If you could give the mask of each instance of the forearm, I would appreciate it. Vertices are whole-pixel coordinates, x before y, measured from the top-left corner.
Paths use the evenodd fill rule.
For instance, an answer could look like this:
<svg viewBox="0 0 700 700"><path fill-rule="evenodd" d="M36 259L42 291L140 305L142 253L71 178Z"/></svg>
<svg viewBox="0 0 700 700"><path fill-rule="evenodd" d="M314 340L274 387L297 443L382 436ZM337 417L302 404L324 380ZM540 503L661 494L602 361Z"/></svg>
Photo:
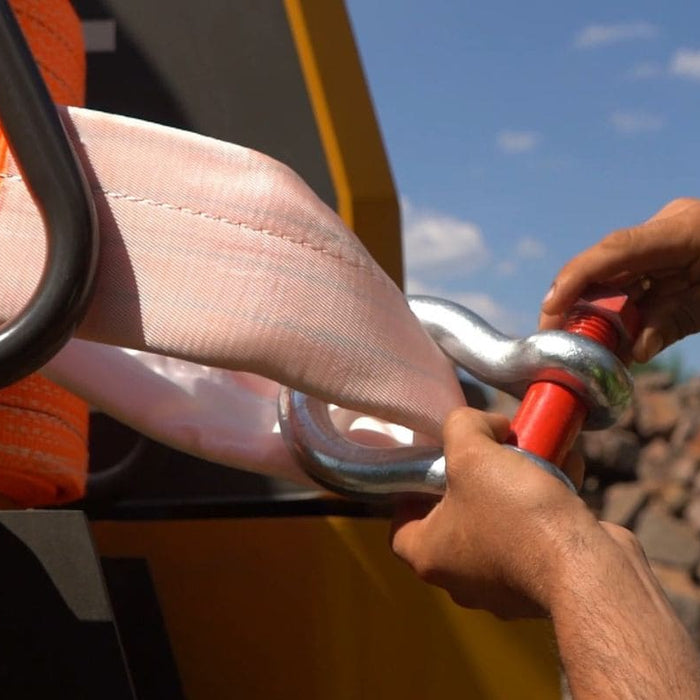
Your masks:
<svg viewBox="0 0 700 700"><path fill-rule="evenodd" d="M662 698L700 698L700 668L696 648L669 605L642 553L631 544L623 549L604 529L579 542L578 549L567 562L551 608L562 661L574 698L604 698L644 700Z"/></svg>

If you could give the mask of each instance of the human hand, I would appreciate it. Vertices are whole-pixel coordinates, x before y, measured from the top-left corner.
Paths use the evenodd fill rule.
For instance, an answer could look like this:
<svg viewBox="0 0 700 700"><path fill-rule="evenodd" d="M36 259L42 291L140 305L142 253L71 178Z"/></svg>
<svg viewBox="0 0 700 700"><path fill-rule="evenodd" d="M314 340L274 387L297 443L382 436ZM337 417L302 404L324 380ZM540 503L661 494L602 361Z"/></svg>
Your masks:
<svg viewBox="0 0 700 700"><path fill-rule="evenodd" d="M633 359L641 363L646 362L663 349L686 336L700 330L700 199L682 198L670 202L645 223L613 232L568 262L560 271L542 305L540 328L547 329L560 327L563 315L590 283L601 283L627 291L637 302L642 318L642 328L632 350Z"/></svg>
<svg viewBox="0 0 700 700"><path fill-rule="evenodd" d="M503 618L551 614L562 664L574 698L700 698L700 660L693 643L665 597L633 533L618 526L596 521L576 495L525 457L498 444L508 435L508 419L465 408L450 413L444 428L447 481L445 496L435 506L405 502L396 517L392 537L393 549L426 581L444 588L463 607L487 609ZM569 473L576 482L581 475L580 462L574 461L577 473Z"/></svg>
<svg viewBox="0 0 700 700"><path fill-rule="evenodd" d="M444 428L447 486L444 498L434 505L408 500L398 508L392 534L392 545L396 554L407 562L423 580L446 589L457 603L465 607L486 609L503 618L540 616L550 611L553 590L574 541L580 540L588 530L600 528L581 500L560 482L540 469L524 456L501 445L510 431L507 417L464 408L450 414ZM569 460L565 468L574 482L580 484L583 473L583 462L576 456Z"/></svg>

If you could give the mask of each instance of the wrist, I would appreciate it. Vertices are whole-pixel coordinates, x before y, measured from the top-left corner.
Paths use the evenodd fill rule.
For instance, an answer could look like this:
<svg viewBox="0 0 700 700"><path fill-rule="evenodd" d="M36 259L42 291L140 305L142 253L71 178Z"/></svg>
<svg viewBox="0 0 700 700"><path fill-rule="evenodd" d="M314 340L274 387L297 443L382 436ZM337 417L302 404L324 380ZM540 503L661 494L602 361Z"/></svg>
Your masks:
<svg viewBox="0 0 700 700"><path fill-rule="evenodd" d="M589 518L579 521L579 529L568 539L568 545L560 548L556 568L554 568L548 609L556 626L558 618L570 615L573 607L578 608L581 600L595 600L612 585L622 584L630 590L651 592L653 576L647 563L643 551L632 534L625 530L625 543L619 542L619 536L613 536L605 529L606 523L600 523L588 512Z"/></svg>
<svg viewBox="0 0 700 700"><path fill-rule="evenodd" d="M539 604L554 618L561 606L566 604L570 594L576 587L582 575L588 575L605 566L604 562L608 557L612 543L595 518L582 501L566 511L562 516L549 519L545 525L542 540L544 547L541 558L543 569L539 578L540 583L534 597Z"/></svg>

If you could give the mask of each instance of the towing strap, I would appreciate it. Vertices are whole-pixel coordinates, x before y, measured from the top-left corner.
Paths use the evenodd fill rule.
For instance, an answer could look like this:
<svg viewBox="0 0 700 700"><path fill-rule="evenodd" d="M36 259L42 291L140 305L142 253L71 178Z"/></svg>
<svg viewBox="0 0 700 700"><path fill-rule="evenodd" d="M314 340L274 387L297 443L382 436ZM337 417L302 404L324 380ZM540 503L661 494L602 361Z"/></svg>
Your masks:
<svg viewBox="0 0 700 700"><path fill-rule="evenodd" d="M171 377L124 351L114 351L87 343L72 343L46 368L50 375L138 430L179 448L219 462L274 472L267 458L284 453L279 433L269 419L276 381L348 408L404 425L439 441L445 414L464 402L453 368L413 316L400 290L373 260L358 239L291 169L261 153L217 140L129 118L75 108L61 108L62 118L87 175L97 205L101 242L94 297L77 335L83 339L169 357ZM43 228L13 159L9 157L0 197L0 319L10 318L20 310L36 285L43 262ZM192 426L186 404L209 384L213 392L225 387L242 399L217 419L230 427L219 443L207 444L206 432ZM259 410L268 439L256 448L254 431L240 430L241 440L235 440L237 422L250 424ZM160 399L153 387L159 383L172 387L171 399ZM290 468L291 458L281 457L281 470ZM206 409L206 401L195 403L194 414ZM210 367L251 374L220 373ZM178 389L173 377L185 377Z"/></svg>

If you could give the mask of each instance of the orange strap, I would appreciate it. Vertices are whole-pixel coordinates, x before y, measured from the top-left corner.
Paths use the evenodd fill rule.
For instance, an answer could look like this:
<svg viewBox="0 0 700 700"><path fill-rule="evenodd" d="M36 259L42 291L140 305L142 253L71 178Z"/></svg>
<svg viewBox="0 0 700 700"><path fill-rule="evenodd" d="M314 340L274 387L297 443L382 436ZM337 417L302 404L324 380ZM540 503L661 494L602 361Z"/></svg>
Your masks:
<svg viewBox="0 0 700 700"><path fill-rule="evenodd" d="M88 407L86 403L40 375L36 374L0 391L0 493L18 505L27 507L60 503L80 498L84 492L88 460L87 447ZM9 0L53 98L57 103L79 105L84 104L85 62L81 25L68 0ZM7 150L6 141L0 131L0 168L4 166Z"/></svg>

